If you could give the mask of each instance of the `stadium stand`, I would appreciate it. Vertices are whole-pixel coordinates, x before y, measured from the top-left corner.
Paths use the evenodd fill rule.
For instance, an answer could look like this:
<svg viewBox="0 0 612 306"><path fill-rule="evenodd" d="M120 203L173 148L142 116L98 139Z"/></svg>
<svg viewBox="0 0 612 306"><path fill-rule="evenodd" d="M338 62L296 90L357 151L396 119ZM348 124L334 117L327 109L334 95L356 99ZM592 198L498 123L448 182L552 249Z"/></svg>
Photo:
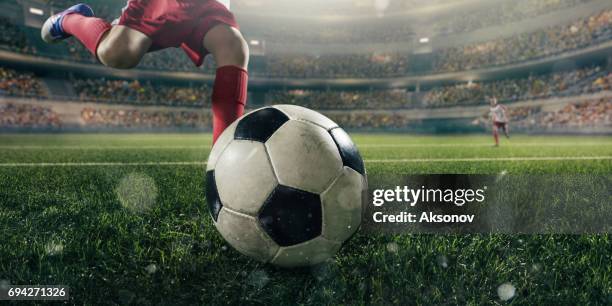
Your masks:
<svg viewBox="0 0 612 306"><path fill-rule="evenodd" d="M189 87L171 86L158 84L154 86L151 82L143 83L136 80L131 81L125 80L83 79L75 79L72 83L80 101L90 101L110 103L149 105L190 106L210 106L210 89L205 85L194 87Z"/></svg>
<svg viewBox="0 0 612 306"><path fill-rule="evenodd" d="M406 89L366 90L299 89L283 90L273 89L265 91L263 96L250 102L255 105L293 104L321 110L387 109L435 108L476 105L487 105L487 97L495 96L504 103L553 97L571 96L612 90L612 70L600 65L575 70L510 79L463 83L455 85L435 86L419 94ZM149 105L181 107L210 107L211 88L205 84L182 84L172 85L161 82L142 81L125 79L81 78L73 76L68 80L55 79L49 80L39 79L33 73L0 68L0 95L9 96L34 97L46 100L50 96L45 89L45 83L54 82L64 82L58 87L71 89L60 97L71 100L111 104ZM74 92L74 96L68 96L67 92Z"/></svg>
<svg viewBox="0 0 612 306"><path fill-rule="evenodd" d="M265 96L265 105L282 104L293 104L315 109L380 109L407 108L414 107L414 100L409 92L402 90L385 90L363 91L346 91L330 90L324 91L302 90L289 90L285 91L270 91Z"/></svg>
<svg viewBox="0 0 612 306"><path fill-rule="evenodd" d="M170 111L150 111L134 109L103 109L87 107L81 111L81 117L85 125L91 127L99 127L103 128L110 127L114 128L118 127L127 128L193 128L208 129L211 124L210 116L194 111L190 112L186 111L180 111L176 112Z"/></svg>
<svg viewBox="0 0 612 306"><path fill-rule="evenodd" d="M56 128L61 127L61 121L57 113L54 112L51 108L39 105L25 104L18 104L8 103L6 104L0 104L0 127L19 128L30 128L37 129Z"/></svg>
<svg viewBox="0 0 612 306"><path fill-rule="evenodd" d="M126 130L187 129L206 130L210 128L211 118L209 111L187 110L173 110L165 108L153 109L96 107L86 106L72 116L79 116L81 127L87 130L96 129L121 128ZM510 114L512 125L515 130L543 132L549 130L562 129L566 131L576 131L587 128L599 128L608 129L612 128L612 96L595 99L577 100L552 110L548 110L541 106L519 106L510 108ZM322 111L329 117L345 128L353 130L396 130L400 131L423 124L424 119L419 119L409 112L379 111L374 112L352 111ZM18 128L47 129L59 128L65 125L57 111L47 106L24 103L0 103L0 128ZM488 111L479 118L466 118L466 122L470 121L475 124L485 128L489 126Z"/></svg>
<svg viewBox="0 0 612 306"><path fill-rule="evenodd" d="M458 105L470 105L487 103L485 98L495 96L502 102L510 102L555 96L576 95L604 90L609 90L612 83L612 71L596 65L596 67L573 70L574 71L556 73L545 75L532 75L526 78L501 80L492 82L472 83L439 87L431 89L423 97L422 104L426 107L440 107Z"/></svg>
<svg viewBox="0 0 612 306"><path fill-rule="evenodd" d="M296 35L296 29L285 23L285 26L271 27L265 27L258 26L258 19L252 22L246 17L244 30L247 36L257 37L269 41L275 41L287 43L304 42L315 44L340 43L359 43L365 41L375 43L404 42L408 38L414 36L414 27L405 22L404 16L415 13L415 8L448 4L450 1L427 1L426 5L418 1L397 0L389 2L387 7L381 9L371 6L366 2L355 5L347 5L337 4L333 6L318 7L316 13L308 16L339 16L354 22L347 24L321 21L309 24L309 30L299 29L300 35ZM489 5L479 9L470 9L470 14L462 14L461 17L455 16L446 16L433 24L434 33L445 35L473 31L485 27L509 23L535 17L539 15L569 8L593 1L589 0L520 0L506 2L500 1L497 6ZM120 7L124 5L126 1L99 1L85 1L93 7L97 15L108 20L112 20L118 16ZM240 16L244 15L248 17L253 10L251 6L237 1L232 4L232 9ZM73 4L71 1L45 1L57 9L64 8ZM380 16L388 17L391 23L380 23ZM306 14L302 9L299 14Z"/></svg>
<svg viewBox="0 0 612 306"><path fill-rule="evenodd" d="M87 0L81 2L86 3L92 7L96 15L101 18L109 20L112 20L118 16L120 12L121 8L125 6L126 1L116 0ZM69 7L75 4L75 1L67 0L42 0L57 11Z"/></svg>
<svg viewBox="0 0 612 306"><path fill-rule="evenodd" d="M26 96L42 98L46 98L47 94L44 89L41 81L31 73L18 72L14 70L0 67L0 95L17 96Z"/></svg>
<svg viewBox="0 0 612 306"><path fill-rule="evenodd" d="M612 37L612 10L604 10L594 15L579 19L569 24L558 25L532 32L522 33L509 37L435 50L432 55L432 66L428 71L432 73L469 70L478 68L503 65L532 60L598 44L608 40ZM341 55L325 54L318 55L290 54L269 54L259 58L255 57L251 66L252 74L270 77L290 77L303 78L322 77L331 78L354 77L358 78L371 77L390 77L414 74L412 54L396 51L386 51L367 54L345 54ZM0 28L17 39L0 39L0 46L5 49L18 50L23 53L94 63L95 59L81 46L72 40L69 44L46 46L40 41L37 29L16 25L9 19L0 20ZM178 54L181 50L168 50L147 55L138 68L145 69L181 71L198 71L186 57ZM206 65L205 74L214 71L214 63L209 61Z"/></svg>
<svg viewBox="0 0 612 306"><path fill-rule="evenodd" d="M472 105L483 105L487 103L486 98L494 96L504 103L559 96L571 96L608 90L612 89L612 71L602 66L595 66L550 74L532 75L525 78L521 78L465 83L455 85L435 86L419 94L403 89L371 90L329 90L312 89L272 90L266 91L261 101L251 101L256 105L294 104L316 109L394 109L431 108ZM73 88L76 96L71 98L81 101L114 104L151 105L194 107L210 107L211 88L205 84L168 85L164 83L123 79L100 79L72 77L65 85ZM1 69L0 95L49 97L44 90L43 82L32 74L8 69Z"/></svg>
<svg viewBox="0 0 612 306"><path fill-rule="evenodd" d="M36 53L32 49L28 50L28 43L24 34L21 30L19 26L15 25L13 22L6 18L0 17L0 44L7 49L14 51L26 53Z"/></svg>
<svg viewBox="0 0 612 306"><path fill-rule="evenodd" d="M443 49L435 52L434 71L460 71L524 61L552 55L581 48L608 40L612 37L612 10L606 10L594 15L574 22L568 25L557 26L528 33L522 33L508 38L504 38L458 47Z"/></svg>
<svg viewBox="0 0 612 306"><path fill-rule="evenodd" d="M590 0L517 0L515 1L501 1L495 6L473 11L467 15L455 15L440 20L436 25L436 32L440 34L452 34L477 30L486 27L515 22L535 17L544 14L564 9L573 7L580 4L589 2Z"/></svg>
<svg viewBox="0 0 612 306"><path fill-rule="evenodd" d="M343 127L348 129L365 130L379 130L383 129L388 130L392 130L396 129L400 130L406 127L415 121L415 120L408 117L402 114L390 112L374 113L345 112L343 113L331 113L327 114L329 117Z"/></svg>
<svg viewBox="0 0 612 306"><path fill-rule="evenodd" d="M272 77L296 77L300 78L323 77L337 78L346 77L378 77L399 76L407 74L408 56L397 54L382 54L358 55L323 55L319 56L301 55L270 55L265 57L265 70L264 75Z"/></svg>
<svg viewBox="0 0 612 306"><path fill-rule="evenodd" d="M405 20L418 18L420 11L441 5L461 5L447 1L413 1L399 0L389 2L389 6L380 11L375 8L367 6L368 2L364 1L359 8L355 6L345 6L342 10L338 10L337 3L332 11L324 13L330 6L321 8L314 14L308 15L311 21L306 28L301 22L295 24L281 20L283 26L264 27L260 24L268 24L272 21L262 22L259 18L251 22L246 18L244 30L248 37L256 37L270 42L287 43L307 43L317 45L332 43L357 44L365 42L374 43L396 43L414 39L417 28ZM560 11L590 2L593 0L516 0L514 1L489 1L481 7L476 8L472 7L456 10L457 14L447 14L438 19L431 25L430 30L437 35L448 35L473 31L487 27L502 25L535 17L544 14ZM253 8L247 6L242 7L239 1L235 7L238 14L249 16L249 11ZM330 21L325 18L318 19L314 16L328 16L327 14L345 19L346 23ZM380 19L382 15L388 21L381 25ZM260 9L275 10L274 6ZM306 14L300 11L300 17ZM294 35L297 31L301 35Z"/></svg>
<svg viewBox="0 0 612 306"><path fill-rule="evenodd" d="M597 99L571 103L556 111L542 111L535 108L521 109L521 113L514 112L512 115L514 123L517 127L521 127L533 129L574 128L597 127L608 127L612 126L612 97Z"/></svg>
<svg viewBox="0 0 612 306"><path fill-rule="evenodd" d="M493 96L508 106L517 128L529 131L535 129L610 127L610 111L612 83L611 56L573 62L566 66L552 64L516 72L516 65L612 42L612 8L570 22L509 35L503 38L433 49L420 56L411 49L356 53L349 50L342 54L300 54L272 52L252 56L250 68L253 84L249 97L249 107L278 104L295 104L322 111L344 127L362 130L405 130L411 126L427 124L430 119L475 122L484 129L486 120L481 114L487 109L487 98ZM196 68L178 48L147 54L137 69L126 74L90 72L88 67L100 68L90 53L72 38L66 44L46 45L40 39L39 29L26 26L20 18L0 17L0 49L16 54L34 55L35 59L62 59L64 64L57 72L17 63L0 67L0 126L38 129L77 126L90 130L123 129L181 129L206 130L210 128L210 88L215 67L214 59L207 58L203 68ZM514 4L504 3L504 9L494 13L489 5L461 18L440 18L433 25L433 33L444 35L469 32L486 27L528 19L553 11L560 11L598 0L517 0ZM317 44L385 43L415 38L411 26L390 27L378 20L384 26L370 28L347 26L318 30L324 23L298 35L288 27L277 27L264 33L254 26L247 34L265 39L283 41L288 44L295 41ZM118 15L119 1L88 1L101 17L111 20ZM393 24L405 13L400 2L392 1L386 13L398 17L390 19ZM63 8L71 1L47 1L52 7ZM483 74L472 70L497 66L495 73ZM174 75L157 78L158 74L169 72ZM358 22L374 22L367 17ZM380 28L393 29L382 34ZM79 67L68 64L85 63ZM436 4L449 4L445 0ZM197 76L188 79L184 75ZM411 82L397 82L406 79Z"/></svg>

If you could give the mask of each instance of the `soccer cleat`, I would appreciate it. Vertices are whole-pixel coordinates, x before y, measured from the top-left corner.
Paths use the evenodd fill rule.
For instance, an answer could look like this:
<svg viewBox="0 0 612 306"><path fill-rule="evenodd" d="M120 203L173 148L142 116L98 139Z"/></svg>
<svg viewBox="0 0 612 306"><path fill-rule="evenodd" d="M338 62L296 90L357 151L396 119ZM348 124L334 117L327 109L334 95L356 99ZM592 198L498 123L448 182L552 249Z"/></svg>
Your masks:
<svg viewBox="0 0 612 306"><path fill-rule="evenodd" d="M63 11L48 18L43 25L41 29L41 36L44 41L48 43L54 43L65 39L71 36L70 34L64 32L62 25L63 18L67 15L72 14L78 14L82 15L86 17L93 17L94 13L91 7L85 4L81 3L73 6Z"/></svg>

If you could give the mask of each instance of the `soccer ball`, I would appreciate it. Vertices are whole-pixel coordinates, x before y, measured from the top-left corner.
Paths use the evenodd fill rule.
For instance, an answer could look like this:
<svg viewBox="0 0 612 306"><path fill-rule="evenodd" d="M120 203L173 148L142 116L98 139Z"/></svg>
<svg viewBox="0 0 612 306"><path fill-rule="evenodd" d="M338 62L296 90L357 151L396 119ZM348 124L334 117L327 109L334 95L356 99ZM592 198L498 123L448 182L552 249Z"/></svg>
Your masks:
<svg viewBox="0 0 612 306"><path fill-rule="evenodd" d="M363 161L355 145L345 131L327 117L306 108L292 105L277 105L258 109L242 117L227 128L219 138L210 153L207 165L207 202L216 228L229 244L242 253L260 261L284 267L306 266L319 263L333 256L345 241L355 233L360 225L367 183Z"/></svg>

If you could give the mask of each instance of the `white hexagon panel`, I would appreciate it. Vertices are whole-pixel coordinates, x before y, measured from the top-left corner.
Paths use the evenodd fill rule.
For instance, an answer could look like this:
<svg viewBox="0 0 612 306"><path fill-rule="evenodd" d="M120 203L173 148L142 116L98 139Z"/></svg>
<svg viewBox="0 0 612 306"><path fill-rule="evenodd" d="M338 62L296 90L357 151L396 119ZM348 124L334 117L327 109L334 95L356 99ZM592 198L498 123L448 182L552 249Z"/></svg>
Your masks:
<svg viewBox="0 0 612 306"><path fill-rule="evenodd" d="M332 136L324 129L317 125L307 122L290 120L274 133L265 143L280 184L318 194L326 190L343 166L342 158Z"/></svg>
<svg viewBox="0 0 612 306"><path fill-rule="evenodd" d="M223 207L220 212L216 224L218 230L226 241L239 251L260 261L264 262L268 262L273 259L279 248L264 232L259 229L257 220L254 217L234 212Z"/></svg>
<svg viewBox="0 0 612 306"><path fill-rule="evenodd" d="M224 206L234 211L254 216L256 216L262 205L277 185L277 181L270 163L263 143L246 140L234 140L229 144L224 153L218 160L215 169L215 178L219 197Z"/></svg>
<svg viewBox="0 0 612 306"><path fill-rule="evenodd" d="M323 214L322 235L326 238L331 240L343 242L355 233L361 224L362 211L364 204L365 198L363 198L364 180L362 175L349 167L344 167L341 173L328 189L321 196Z"/></svg>

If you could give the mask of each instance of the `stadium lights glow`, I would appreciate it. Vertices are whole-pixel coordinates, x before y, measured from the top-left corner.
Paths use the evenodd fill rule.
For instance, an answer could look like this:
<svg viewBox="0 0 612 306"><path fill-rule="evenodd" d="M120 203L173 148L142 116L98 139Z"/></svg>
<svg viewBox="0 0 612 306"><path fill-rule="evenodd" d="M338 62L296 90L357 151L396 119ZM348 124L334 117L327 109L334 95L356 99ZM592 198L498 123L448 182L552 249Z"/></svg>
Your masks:
<svg viewBox="0 0 612 306"><path fill-rule="evenodd" d="M419 39L419 43L424 43L422 44L427 43L429 42L429 38L427 37L423 37Z"/></svg>
<svg viewBox="0 0 612 306"><path fill-rule="evenodd" d="M250 44L254 46L257 46L261 43L257 40L250 40Z"/></svg>
<svg viewBox="0 0 612 306"><path fill-rule="evenodd" d="M29 10L30 13L32 14L41 16L44 15L44 11L43 10L38 8L30 7Z"/></svg>

